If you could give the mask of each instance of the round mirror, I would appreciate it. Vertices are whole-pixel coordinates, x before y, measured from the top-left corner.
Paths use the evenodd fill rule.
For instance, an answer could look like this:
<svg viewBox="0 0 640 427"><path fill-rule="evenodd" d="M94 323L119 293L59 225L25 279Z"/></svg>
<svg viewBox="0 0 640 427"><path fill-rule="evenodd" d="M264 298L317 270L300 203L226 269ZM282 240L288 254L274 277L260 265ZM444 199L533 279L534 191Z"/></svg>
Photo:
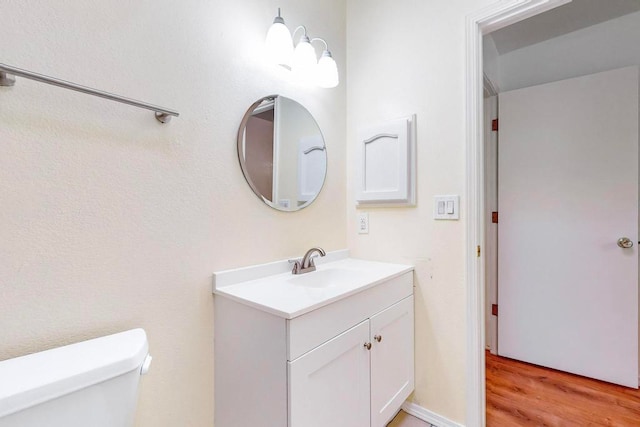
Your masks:
<svg viewBox="0 0 640 427"><path fill-rule="evenodd" d="M266 204L276 209L284 211L295 211L310 205L318 195L324 183L327 166L326 146L320 129L310 112L297 102L283 96L275 95L257 100L246 112L239 129L237 143L239 161L246 180L256 195Z"/></svg>

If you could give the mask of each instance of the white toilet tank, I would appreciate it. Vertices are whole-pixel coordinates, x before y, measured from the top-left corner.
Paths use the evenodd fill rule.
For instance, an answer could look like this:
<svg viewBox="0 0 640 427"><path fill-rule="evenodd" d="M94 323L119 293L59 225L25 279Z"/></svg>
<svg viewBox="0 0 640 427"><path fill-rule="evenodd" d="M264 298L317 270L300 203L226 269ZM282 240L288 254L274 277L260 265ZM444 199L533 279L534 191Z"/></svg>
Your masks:
<svg viewBox="0 0 640 427"><path fill-rule="evenodd" d="M148 354L148 343L144 329L135 329L124 332L65 346L0 362L0 427L131 427L134 421L139 377L148 370L151 358Z"/></svg>

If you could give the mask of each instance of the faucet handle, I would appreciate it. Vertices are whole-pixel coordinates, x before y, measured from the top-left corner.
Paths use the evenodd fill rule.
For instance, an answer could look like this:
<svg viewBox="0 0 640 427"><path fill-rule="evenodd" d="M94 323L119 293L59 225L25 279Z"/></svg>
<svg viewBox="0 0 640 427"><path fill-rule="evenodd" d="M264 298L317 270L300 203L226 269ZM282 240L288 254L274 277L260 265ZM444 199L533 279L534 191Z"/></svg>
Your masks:
<svg viewBox="0 0 640 427"><path fill-rule="evenodd" d="M299 274L302 266L301 260L291 259L289 259L288 262L289 264L293 264L292 274Z"/></svg>
<svg viewBox="0 0 640 427"><path fill-rule="evenodd" d="M319 257L321 256L319 252L318 254L317 252L313 254L309 257L309 266L314 267L315 267L314 259Z"/></svg>

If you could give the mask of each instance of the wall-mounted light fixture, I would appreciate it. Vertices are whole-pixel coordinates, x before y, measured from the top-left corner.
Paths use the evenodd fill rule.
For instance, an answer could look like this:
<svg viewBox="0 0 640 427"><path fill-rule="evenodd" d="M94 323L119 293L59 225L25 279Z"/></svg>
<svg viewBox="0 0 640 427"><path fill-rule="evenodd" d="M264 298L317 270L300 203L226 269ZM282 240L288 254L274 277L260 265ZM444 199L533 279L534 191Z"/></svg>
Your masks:
<svg viewBox="0 0 640 427"><path fill-rule="evenodd" d="M338 68L329 50L326 41L320 38L310 39L305 26L298 26L293 33L293 37L302 28L303 33L294 49L293 38L280 14L279 8L278 13L267 33L266 44L267 57L272 63L290 68L295 79L305 82L310 82L324 88L333 88L339 84ZM315 50L310 44L315 41L321 41L324 45L324 49L318 62Z"/></svg>

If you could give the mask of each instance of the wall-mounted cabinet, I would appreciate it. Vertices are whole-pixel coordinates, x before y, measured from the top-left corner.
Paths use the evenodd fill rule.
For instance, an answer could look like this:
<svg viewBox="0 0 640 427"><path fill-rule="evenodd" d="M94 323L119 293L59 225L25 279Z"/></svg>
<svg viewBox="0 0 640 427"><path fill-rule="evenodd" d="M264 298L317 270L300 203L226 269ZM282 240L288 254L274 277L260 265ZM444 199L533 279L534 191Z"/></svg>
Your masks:
<svg viewBox="0 0 640 427"><path fill-rule="evenodd" d="M358 205L373 206L377 205L386 206L413 206L416 202L416 178L415 159L416 115L406 118L390 121L361 128L358 133L358 174L356 184L356 200Z"/></svg>

